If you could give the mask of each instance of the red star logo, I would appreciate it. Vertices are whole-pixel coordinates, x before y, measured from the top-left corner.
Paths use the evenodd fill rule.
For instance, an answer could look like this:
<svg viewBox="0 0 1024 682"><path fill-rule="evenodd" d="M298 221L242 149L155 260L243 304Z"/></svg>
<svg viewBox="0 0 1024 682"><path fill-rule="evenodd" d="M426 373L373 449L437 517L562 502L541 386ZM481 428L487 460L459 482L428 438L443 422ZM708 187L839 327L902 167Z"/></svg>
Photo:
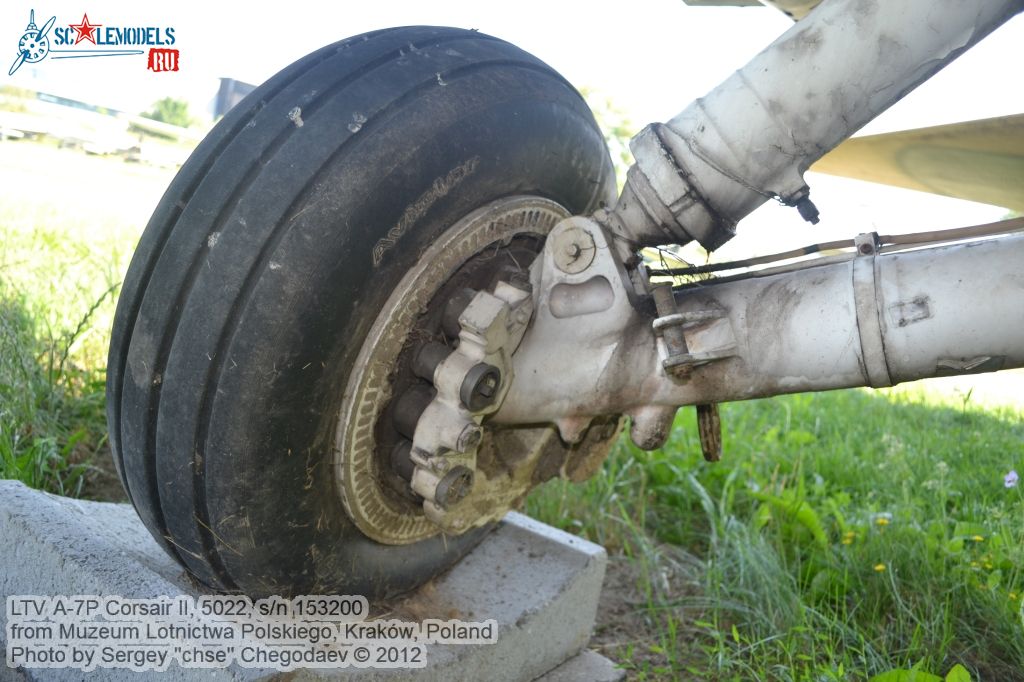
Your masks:
<svg viewBox="0 0 1024 682"><path fill-rule="evenodd" d="M84 40L87 40L96 44L94 33L98 27L103 26L98 24L94 25L89 23L88 15L84 13L82 21L79 25L69 25L69 27L75 30L78 34L75 41L75 45Z"/></svg>

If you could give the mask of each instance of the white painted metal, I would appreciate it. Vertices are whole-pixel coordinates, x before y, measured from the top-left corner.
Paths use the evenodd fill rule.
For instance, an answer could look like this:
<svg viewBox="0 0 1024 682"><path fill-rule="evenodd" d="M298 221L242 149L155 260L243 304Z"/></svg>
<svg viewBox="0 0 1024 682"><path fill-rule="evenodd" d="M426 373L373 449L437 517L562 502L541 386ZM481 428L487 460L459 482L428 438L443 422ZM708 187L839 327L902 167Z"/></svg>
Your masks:
<svg viewBox="0 0 1024 682"><path fill-rule="evenodd" d="M436 396L418 419L413 440L411 459L415 465L410 487L424 499L423 508L427 517L441 528L458 533L470 528L471 521L458 513L448 514L448 504L439 493L448 474L463 466L470 477L455 505L471 490L472 473L476 467L476 451L481 439L478 424L494 406L473 413L463 404L460 389L469 371L478 364L485 363L498 369L504 379L496 389L499 400L514 376L510 357L521 339L532 311L531 293L499 281L493 294L483 291L477 293L459 317L461 328L458 346L435 370L433 380ZM468 443L463 443L468 429L474 434Z"/></svg>
<svg viewBox="0 0 1024 682"><path fill-rule="evenodd" d="M884 385L944 374L956 374L1024 366L1024 277L1018 265L1024 261L1024 234L996 239L887 254L868 253L851 260L768 276L736 280L686 289L675 295L680 312L721 311L728 325L714 317L685 329L691 354L728 350L735 355L695 367L684 380L673 379L662 367L666 351L654 332L650 317L618 305L604 311L559 318L550 313L550 297L540 288L535 321L513 359L517 380L493 420L509 424L557 420L580 424L597 415L624 413L639 419L670 416L663 408L867 385ZM612 249L599 250L593 267L616 268ZM626 301L628 281L612 280L616 301ZM542 259L545 279L555 270L550 259Z"/></svg>
<svg viewBox="0 0 1024 682"><path fill-rule="evenodd" d="M809 191L802 173L815 161L1023 8L1024 0L827 0L704 98L699 99L666 124L654 124L644 129L631 143L636 162L612 219L614 227L640 244L683 243L695 239L708 248L716 248L733 236L736 223L771 197L796 206L807 200ZM814 213L812 205L804 203L801 213Z"/></svg>

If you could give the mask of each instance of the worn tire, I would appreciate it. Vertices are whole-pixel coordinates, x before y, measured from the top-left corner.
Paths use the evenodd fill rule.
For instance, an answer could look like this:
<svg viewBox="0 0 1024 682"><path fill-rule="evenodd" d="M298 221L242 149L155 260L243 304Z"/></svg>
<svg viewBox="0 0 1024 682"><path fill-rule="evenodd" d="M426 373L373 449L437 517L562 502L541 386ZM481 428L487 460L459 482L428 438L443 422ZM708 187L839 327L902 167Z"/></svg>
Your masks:
<svg viewBox="0 0 1024 682"><path fill-rule="evenodd" d="M198 580L214 589L258 595L346 592L380 597L410 589L448 567L479 540L482 530L400 546L379 545L362 535L345 515L331 470L333 436L348 370L373 319L396 282L431 241L471 210L506 195L541 195L577 214L591 210L613 190L611 166L599 128L579 94L548 66L508 43L474 32L450 28L406 27L361 35L324 48L292 64L256 90L219 122L173 180L140 240L118 303L110 350L107 390L110 443L126 489L142 520L162 546Z"/></svg>

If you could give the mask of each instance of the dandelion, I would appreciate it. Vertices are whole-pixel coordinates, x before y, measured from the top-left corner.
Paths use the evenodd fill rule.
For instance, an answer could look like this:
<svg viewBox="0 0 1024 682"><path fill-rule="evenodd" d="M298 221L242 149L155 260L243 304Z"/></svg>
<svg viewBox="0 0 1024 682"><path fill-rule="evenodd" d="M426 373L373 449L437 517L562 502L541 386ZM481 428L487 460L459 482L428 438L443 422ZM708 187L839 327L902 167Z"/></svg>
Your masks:
<svg viewBox="0 0 1024 682"><path fill-rule="evenodd" d="M975 561L970 561L970 566L971 568L976 570L980 568L980 566L979 562Z"/></svg>
<svg viewBox="0 0 1024 682"><path fill-rule="evenodd" d="M987 570L991 570L993 568L993 564L989 562L985 562L984 564L984 568Z"/></svg>
<svg viewBox="0 0 1024 682"><path fill-rule="evenodd" d="M1015 592L1010 592L1008 596L1011 601L1017 601L1019 595Z"/></svg>
<svg viewBox="0 0 1024 682"><path fill-rule="evenodd" d="M879 572L884 572L886 569L886 565L883 563L878 563L873 566L874 571Z"/></svg>
<svg viewBox="0 0 1024 682"><path fill-rule="evenodd" d="M889 525L890 521L887 517L881 516L874 521L879 526L885 526Z"/></svg>
<svg viewBox="0 0 1024 682"><path fill-rule="evenodd" d="M855 533L853 531L849 531L844 534L842 540L842 544L847 545L851 545L856 537Z"/></svg>
<svg viewBox="0 0 1024 682"><path fill-rule="evenodd" d="M984 537L980 535L974 535L971 539L975 542L979 542L979 543L984 541Z"/></svg>
<svg viewBox="0 0 1024 682"><path fill-rule="evenodd" d="M1004 477L1004 488L1010 488L1014 487L1018 484L1019 478L1018 473L1014 470L1010 470Z"/></svg>

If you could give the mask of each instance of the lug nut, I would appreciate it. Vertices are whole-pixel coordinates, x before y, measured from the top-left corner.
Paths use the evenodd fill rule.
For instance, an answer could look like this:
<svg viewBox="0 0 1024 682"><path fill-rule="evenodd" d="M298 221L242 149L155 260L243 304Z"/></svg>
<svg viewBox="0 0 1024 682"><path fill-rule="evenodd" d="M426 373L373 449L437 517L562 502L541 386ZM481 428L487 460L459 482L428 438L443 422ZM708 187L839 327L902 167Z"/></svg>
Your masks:
<svg viewBox="0 0 1024 682"><path fill-rule="evenodd" d="M486 363L479 363L470 369L467 373L460 388L460 398L465 407L471 412L477 412L486 408L493 404L496 400L501 379L500 371L495 367Z"/></svg>
<svg viewBox="0 0 1024 682"><path fill-rule="evenodd" d="M457 440L456 447L459 453L464 453L478 446L482 439L482 428L475 424L469 424L464 427Z"/></svg>
<svg viewBox="0 0 1024 682"><path fill-rule="evenodd" d="M437 485L434 492L434 499L437 505L443 508L456 504L466 497L471 490L473 482L473 472L469 468L460 465L453 468L445 475Z"/></svg>

